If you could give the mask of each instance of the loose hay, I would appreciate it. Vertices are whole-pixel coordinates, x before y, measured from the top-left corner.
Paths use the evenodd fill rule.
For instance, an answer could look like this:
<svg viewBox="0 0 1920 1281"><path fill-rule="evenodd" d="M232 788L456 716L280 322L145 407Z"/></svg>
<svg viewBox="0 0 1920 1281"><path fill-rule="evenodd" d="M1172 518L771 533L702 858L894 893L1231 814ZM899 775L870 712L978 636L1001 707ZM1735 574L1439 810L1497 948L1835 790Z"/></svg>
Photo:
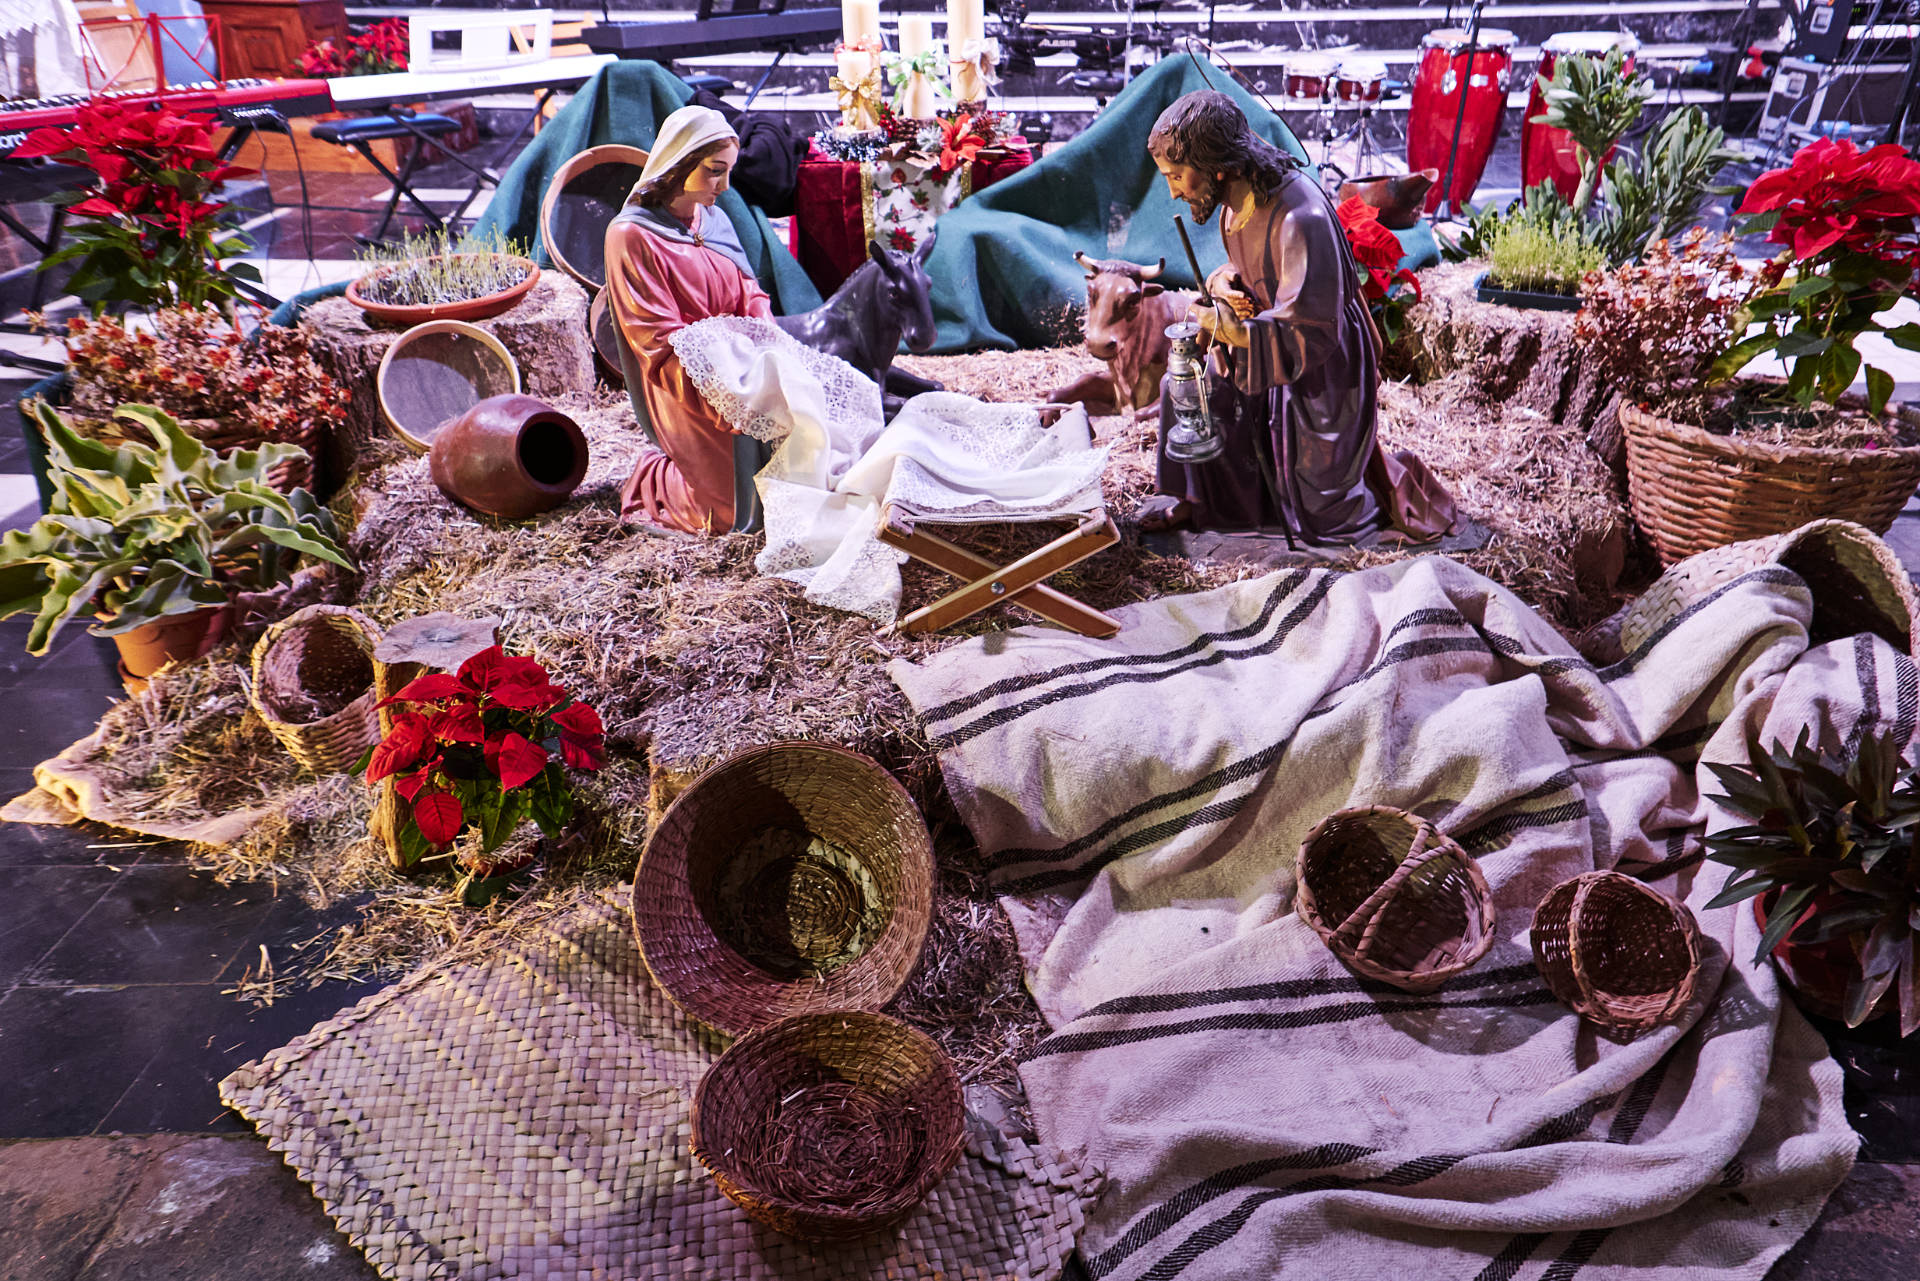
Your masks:
<svg viewBox="0 0 1920 1281"><path fill-rule="evenodd" d="M353 603L384 626L429 611L501 616L505 643L534 657L607 720L610 763L580 783L578 830L543 848L524 889L479 910L459 903L447 875L402 879L365 832L373 794L354 777L303 777L246 706L244 673L231 650L156 681L152 692L109 711L99 759L116 795L151 813L184 818L264 805L270 816L236 845L199 851L199 864L230 878L276 878L319 906L362 905L361 919L267 959L236 990L265 1001L298 982L398 974L430 958L480 952L630 876L653 817L699 771L742 748L781 738L818 738L872 755L901 779L930 820L941 874L927 950L892 1010L942 1043L963 1079L1017 1098L1015 1063L1046 1030L1024 987L1014 934L987 887L973 843L946 798L935 757L885 667L1027 617L996 609L936 637L889 636L864 619L807 604L797 586L753 572L758 536L681 537L620 526L617 493L641 447L624 397L602 391L559 401L590 439L588 478L567 505L530 523L508 524L474 516L439 495L421 458L377 462L337 504L360 575ZM1588 532L1625 524L1610 478L1573 431L1476 403L1469 387L1446 383L1383 388L1383 440L1413 447L1450 484L1464 511L1496 533L1489 547L1462 557L1566 626L1597 608L1568 552ZM1098 420L1113 453L1106 475L1108 506L1126 531L1122 543L1050 580L1099 609L1209 587L1260 572L1256 566L1197 563L1145 552L1129 522L1153 486L1154 412ZM1097 364L1078 349L902 360L964 392L1031 402ZM1058 526L945 527L941 533L1001 562L1056 536ZM951 590L954 581L916 562L903 571L908 609ZM1377 563L1407 552L1367 552L1350 563Z"/></svg>

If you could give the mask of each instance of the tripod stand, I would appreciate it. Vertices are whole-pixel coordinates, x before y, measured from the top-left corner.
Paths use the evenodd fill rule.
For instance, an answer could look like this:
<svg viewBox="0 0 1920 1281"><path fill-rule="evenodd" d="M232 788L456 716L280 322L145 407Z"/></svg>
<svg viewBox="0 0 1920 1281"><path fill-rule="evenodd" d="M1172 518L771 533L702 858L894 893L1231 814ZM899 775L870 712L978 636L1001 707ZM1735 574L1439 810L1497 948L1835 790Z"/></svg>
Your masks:
<svg viewBox="0 0 1920 1281"><path fill-rule="evenodd" d="M1358 109L1352 123L1336 133L1329 130L1323 141L1319 169L1323 184L1330 189L1349 179L1397 170L1404 167L1392 159L1375 134L1372 121L1376 101L1362 100L1354 104ZM1336 152L1352 147L1351 172L1342 168L1335 158ZM1342 104L1337 98L1333 105L1337 110Z"/></svg>

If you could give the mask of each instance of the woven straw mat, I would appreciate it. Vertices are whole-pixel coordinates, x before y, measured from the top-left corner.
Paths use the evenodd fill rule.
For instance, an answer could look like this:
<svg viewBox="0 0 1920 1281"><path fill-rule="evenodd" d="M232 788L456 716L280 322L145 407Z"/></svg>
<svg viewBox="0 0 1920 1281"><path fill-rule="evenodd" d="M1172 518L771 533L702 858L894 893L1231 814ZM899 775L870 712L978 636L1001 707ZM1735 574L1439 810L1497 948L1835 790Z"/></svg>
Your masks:
<svg viewBox="0 0 1920 1281"><path fill-rule="evenodd" d="M251 1120L317 1194L336 1223L389 1281L514 1278L763 1278L798 1281L955 1277L1040 1281L1056 1276L1079 1231L1095 1179L970 1115L967 1154L914 1215L890 1234L837 1246L807 1246L753 1223L720 1192L689 1152L691 1100L699 1078L720 1053L721 1042L685 1017L650 983L622 903L611 893L545 928L502 945L485 961L427 968L229 1076L221 1085L222 1100Z"/></svg>

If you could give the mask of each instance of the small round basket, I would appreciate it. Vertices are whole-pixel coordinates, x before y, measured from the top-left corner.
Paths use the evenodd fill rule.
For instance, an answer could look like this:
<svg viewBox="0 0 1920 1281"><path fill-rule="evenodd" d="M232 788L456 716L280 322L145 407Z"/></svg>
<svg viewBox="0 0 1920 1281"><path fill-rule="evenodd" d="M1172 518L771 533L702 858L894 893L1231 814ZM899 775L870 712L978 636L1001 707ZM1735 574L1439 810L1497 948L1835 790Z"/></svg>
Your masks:
<svg viewBox="0 0 1920 1281"><path fill-rule="evenodd" d="M270 626L252 650L250 702L269 730L299 763L319 776L347 770L379 737L374 688L374 651L383 633L373 621L351 608L313 604Z"/></svg>
<svg viewBox="0 0 1920 1281"><path fill-rule="evenodd" d="M837 746L808 742L784 742L747 750L702 773L668 807L647 841L633 887L633 916L642 955L657 985L690 1016L729 1035L739 1035L790 1015L828 1010L877 1009L898 993L919 958L931 916L932 852L925 824L905 790L871 758Z"/></svg>
<svg viewBox="0 0 1920 1281"><path fill-rule="evenodd" d="M880 1014L852 1011L790 1017L738 1041L713 1065L695 1090L691 1148L725 1194L754 1219L790 1236L820 1242L849 1240L890 1227L909 1215L960 1158L965 1140L963 1100L957 1076L947 1057L928 1036Z"/></svg>
<svg viewBox="0 0 1920 1281"><path fill-rule="evenodd" d="M1493 943L1494 906L1488 884L1474 859L1424 819L1398 808L1375 806L1338 811L1321 821L1304 839L1299 855L1296 911L1343 963L1362 975L1411 992L1430 992L1482 958Z"/></svg>
<svg viewBox="0 0 1920 1281"><path fill-rule="evenodd" d="M1688 908L1627 875L1594 871L1555 885L1538 907L1530 935L1535 962L1550 990L1562 1004L1609 1032L1630 1035L1671 1020L1693 995L1702 958L1698 927Z"/></svg>

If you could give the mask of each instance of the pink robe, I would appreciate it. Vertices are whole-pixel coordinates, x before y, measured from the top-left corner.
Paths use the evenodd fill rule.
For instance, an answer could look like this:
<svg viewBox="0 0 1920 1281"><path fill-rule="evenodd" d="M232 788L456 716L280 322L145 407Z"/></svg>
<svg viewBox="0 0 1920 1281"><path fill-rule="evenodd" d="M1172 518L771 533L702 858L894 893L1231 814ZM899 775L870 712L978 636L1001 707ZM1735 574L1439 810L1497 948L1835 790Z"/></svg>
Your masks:
<svg viewBox="0 0 1920 1281"><path fill-rule="evenodd" d="M727 532L734 522L734 455L732 430L687 379L669 338L691 323L718 315L772 316L768 295L731 260L707 247L675 242L627 219L616 219L606 235L607 293L613 316L640 369L642 393L659 447L645 450L622 491L622 516L692 532ZM702 207L700 219L726 217Z"/></svg>

